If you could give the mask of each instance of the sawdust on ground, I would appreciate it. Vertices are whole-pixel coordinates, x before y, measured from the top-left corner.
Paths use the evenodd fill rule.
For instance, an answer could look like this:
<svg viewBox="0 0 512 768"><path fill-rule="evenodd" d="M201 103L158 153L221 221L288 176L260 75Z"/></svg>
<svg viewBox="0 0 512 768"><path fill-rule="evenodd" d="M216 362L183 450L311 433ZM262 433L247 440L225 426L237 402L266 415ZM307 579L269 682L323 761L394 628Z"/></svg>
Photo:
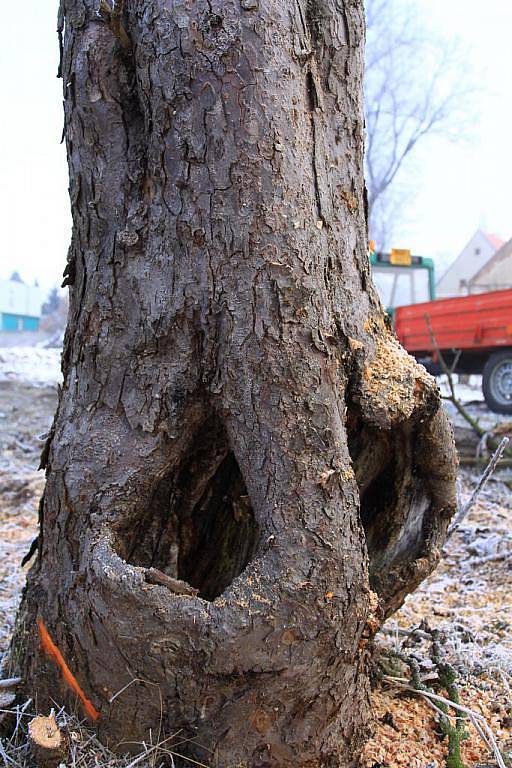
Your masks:
<svg viewBox="0 0 512 768"><path fill-rule="evenodd" d="M444 647L446 659L457 670L461 704L485 717L497 740L506 764L512 764L512 507L509 488L499 483L491 481L468 517L446 546L445 556L436 570L406 601L403 607L387 624L375 641L382 652L392 650L410 655L429 665L429 642L413 642L402 633L426 622L430 628L441 630L447 638ZM440 738L436 712L422 699L387 682L377 682L372 698L375 717L375 734L364 750L363 768L442 768L446 765L447 743ZM462 754L466 768L497 765L493 755L472 726L468 725L469 738L463 742ZM468 499L476 478L464 473L461 479L464 502Z"/></svg>

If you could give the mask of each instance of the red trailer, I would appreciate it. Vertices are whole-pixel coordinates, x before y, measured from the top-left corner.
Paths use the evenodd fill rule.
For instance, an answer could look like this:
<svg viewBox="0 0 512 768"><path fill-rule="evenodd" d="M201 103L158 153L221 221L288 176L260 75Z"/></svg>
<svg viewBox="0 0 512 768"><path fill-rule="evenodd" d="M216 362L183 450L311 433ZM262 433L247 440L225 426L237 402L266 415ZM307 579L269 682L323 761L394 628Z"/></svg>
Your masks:
<svg viewBox="0 0 512 768"><path fill-rule="evenodd" d="M396 308L394 320L397 336L404 347L434 373L439 373L435 344L439 348L448 364L456 363L455 373L483 374L483 393L489 408L498 413L512 414L512 290L504 290L461 297L445 299Z"/></svg>

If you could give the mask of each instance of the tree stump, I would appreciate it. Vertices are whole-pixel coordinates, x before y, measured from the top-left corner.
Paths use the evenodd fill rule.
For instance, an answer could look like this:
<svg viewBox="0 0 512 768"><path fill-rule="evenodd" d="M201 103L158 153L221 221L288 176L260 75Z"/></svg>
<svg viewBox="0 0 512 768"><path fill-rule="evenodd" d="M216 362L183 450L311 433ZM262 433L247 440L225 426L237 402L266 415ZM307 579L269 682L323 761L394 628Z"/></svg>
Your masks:
<svg viewBox="0 0 512 768"><path fill-rule="evenodd" d="M29 741L29 745L35 760L38 768L56 768L61 762L65 763L68 755L68 741L67 737L59 727L56 721L55 715L53 713L48 716L38 716L31 720L28 727Z"/></svg>

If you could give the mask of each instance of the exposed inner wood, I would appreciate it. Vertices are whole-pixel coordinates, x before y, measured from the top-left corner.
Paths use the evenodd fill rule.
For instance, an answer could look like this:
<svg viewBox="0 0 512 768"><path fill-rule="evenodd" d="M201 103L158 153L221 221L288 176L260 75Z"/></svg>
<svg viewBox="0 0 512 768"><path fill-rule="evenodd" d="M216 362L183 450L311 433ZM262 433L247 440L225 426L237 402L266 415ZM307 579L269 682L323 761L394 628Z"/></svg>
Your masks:
<svg viewBox="0 0 512 768"><path fill-rule="evenodd" d="M120 532L118 538L118 550L121 557L133 565L156 569L197 589L201 597L211 601L219 596L245 568L255 554L259 539L259 528L240 469L232 452L229 448L226 435L215 418L211 418L200 430L194 443L178 467L173 467L167 475L157 481L147 509L135 509L136 519L131 520Z"/></svg>
<svg viewBox="0 0 512 768"><path fill-rule="evenodd" d="M65 763L68 755L68 740L66 734L58 725L54 713L49 716L39 716L30 721L28 728L29 736L29 742L31 750L38 768L55 768L61 763Z"/></svg>

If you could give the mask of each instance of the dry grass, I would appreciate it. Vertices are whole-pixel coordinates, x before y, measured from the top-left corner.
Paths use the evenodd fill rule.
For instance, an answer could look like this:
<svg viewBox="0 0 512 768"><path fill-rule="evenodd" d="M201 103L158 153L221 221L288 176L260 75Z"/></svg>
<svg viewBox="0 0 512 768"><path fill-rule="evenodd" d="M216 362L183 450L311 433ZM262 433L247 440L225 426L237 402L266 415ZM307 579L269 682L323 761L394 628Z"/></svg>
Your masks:
<svg viewBox="0 0 512 768"><path fill-rule="evenodd" d="M113 751L100 742L92 729L82 720L60 708L55 714L58 726L67 734L69 745L69 753L65 764L66 768L136 768L173 768L177 765L209 767L182 755L180 749L190 741L178 731L154 743L131 744L132 751L123 755ZM0 710L5 730L11 734L7 737L0 739L0 757L4 762L5 768L37 768L31 753L28 740L28 724L36 715L31 699L11 709Z"/></svg>

